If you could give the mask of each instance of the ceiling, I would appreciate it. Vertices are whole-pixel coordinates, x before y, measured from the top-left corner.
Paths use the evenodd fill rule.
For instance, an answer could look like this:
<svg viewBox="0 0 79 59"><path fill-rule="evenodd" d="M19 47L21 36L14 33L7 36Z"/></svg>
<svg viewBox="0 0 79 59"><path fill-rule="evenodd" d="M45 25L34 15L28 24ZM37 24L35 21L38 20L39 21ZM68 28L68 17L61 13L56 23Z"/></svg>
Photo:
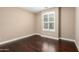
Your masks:
<svg viewBox="0 0 79 59"><path fill-rule="evenodd" d="M47 9L52 7L20 7L22 8L29 11L36 13L37 13L46 9Z"/></svg>

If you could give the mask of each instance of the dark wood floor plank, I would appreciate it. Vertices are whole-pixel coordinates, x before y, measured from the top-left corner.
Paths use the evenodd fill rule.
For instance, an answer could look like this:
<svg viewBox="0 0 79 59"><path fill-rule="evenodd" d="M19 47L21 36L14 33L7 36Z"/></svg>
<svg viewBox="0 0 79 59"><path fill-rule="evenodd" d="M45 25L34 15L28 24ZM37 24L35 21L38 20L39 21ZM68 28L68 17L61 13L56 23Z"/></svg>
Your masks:
<svg viewBox="0 0 79 59"><path fill-rule="evenodd" d="M36 35L26 38L24 38L24 39L13 42L0 46L0 51L3 52L77 52L78 51L74 42L71 42L60 39L60 40L51 39L42 37L38 35Z"/></svg>

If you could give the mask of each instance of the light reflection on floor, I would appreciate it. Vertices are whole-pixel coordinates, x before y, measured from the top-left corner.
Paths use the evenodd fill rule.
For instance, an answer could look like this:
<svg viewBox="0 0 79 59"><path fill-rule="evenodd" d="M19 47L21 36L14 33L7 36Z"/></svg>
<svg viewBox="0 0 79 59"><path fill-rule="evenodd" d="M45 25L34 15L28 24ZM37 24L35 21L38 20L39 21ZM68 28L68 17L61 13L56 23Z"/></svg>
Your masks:
<svg viewBox="0 0 79 59"><path fill-rule="evenodd" d="M42 51L47 52L55 52L56 50L55 51L55 46L52 45L45 42L44 42L42 46Z"/></svg>

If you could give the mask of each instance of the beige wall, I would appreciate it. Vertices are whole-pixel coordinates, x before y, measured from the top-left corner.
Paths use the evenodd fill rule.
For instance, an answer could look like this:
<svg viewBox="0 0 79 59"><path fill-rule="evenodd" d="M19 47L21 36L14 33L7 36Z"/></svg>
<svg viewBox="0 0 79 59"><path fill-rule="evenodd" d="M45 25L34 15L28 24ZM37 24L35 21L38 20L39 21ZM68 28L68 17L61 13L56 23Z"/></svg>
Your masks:
<svg viewBox="0 0 79 59"><path fill-rule="evenodd" d="M36 32L41 34L50 36L54 37L58 37L58 28L59 16L59 8L52 8L41 12L36 15L37 16L36 19ZM54 20L56 20L55 25L56 25L55 28L55 32L51 32L43 31L41 25L42 27L42 22L41 15L46 12L50 12L48 11L53 11L51 12L55 11L56 16L55 14L56 19Z"/></svg>
<svg viewBox="0 0 79 59"><path fill-rule="evenodd" d="M75 8L73 7L62 7L61 10L61 19L60 17L61 21L60 19L61 23L60 21L60 28L61 26L60 31L61 29L60 33L61 37L65 38L74 39L75 39Z"/></svg>
<svg viewBox="0 0 79 59"><path fill-rule="evenodd" d="M35 33L34 29L35 31L35 29L34 25L36 24L34 24L35 16L33 13L23 10L19 8L6 8L8 7L1 8L0 6L0 42L8 40L19 37L24 36Z"/></svg>
<svg viewBox="0 0 79 59"><path fill-rule="evenodd" d="M19 8L9 8L5 7L7 8L1 8L0 6L0 42L8 40L19 37L29 35L30 34L37 33L50 36L54 37L58 37L59 35L59 8L55 7L57 8L53 8L46 10L45 10L36 14L30 12ZM70 8L72 7L68 8L70 7L66 8L68 7L63 8L65 7L61 8L61 20L60 24L61 22L60 26L61 24L60 29L61 29L60 33L61 37L73 39L75 38L75 8ZM49 32L43 31L41 25L42 27L42 22L41 15L46 12L48 12L49 11L55 11L56 15L54 16L56 16L56 20L55 25L56 25L55 30L55 32Z"/></svg>
<svg viewBox="0 0 79 59"><path fill-rule="evenodd" d="M79 7L76 8L76 13L75 24L76 24L75 29L75 35L76 39L75 37L76 44L78 48L79 51Z"/></svg>

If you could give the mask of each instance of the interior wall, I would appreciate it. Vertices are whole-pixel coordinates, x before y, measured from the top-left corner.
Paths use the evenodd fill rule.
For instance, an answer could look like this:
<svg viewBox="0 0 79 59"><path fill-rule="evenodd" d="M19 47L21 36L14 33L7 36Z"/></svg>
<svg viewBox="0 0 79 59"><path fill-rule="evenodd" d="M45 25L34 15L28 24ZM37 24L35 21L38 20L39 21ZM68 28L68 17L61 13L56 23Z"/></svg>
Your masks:
<svg viewBox="0 0 79 59"><path fill-rule="evenodd" d="M61 21L60 24L60 28L61 26L60 31L60 35L62 38L75 39L75 7L61 7L61 13L59 14L61 14L60 18L61 16L60 21Z"/></svg>
<svg viewBox="0 0 79 59"><path fill-rule="evenodd" d="M78 48L79 51L79 7L77 7L75 11L76 11L76 15L75 22L76 26L75 24L75 38L76 44Z"/></svg>
<svg viewBox="0 0 79 59"><path fill-rule="evenodd" d="M9 7L11 8L7 7L0 7L0 42L9 40L15 38L19 37L24 36L35 33L35 22L34 24L35 19L35 15L32 13L28 11L18 8L15 8L11 7L13 8Z"/></svg>
<svg viewBox="0 0 79 59"><path fill-rule="evenodd" d="M11 8L7 7L2 7L4 8L0 7L0 42L8 40L19 37L24 36L31 34L37 33L50 36L58 38L59 34L59 8L55 7L57 8L53 8L46 10L45 10L36 14L33 13L19 8L15 8L11 7L13 8L9 7ZM62 7L61 10L61 16L60 20L61 19L60 25L61 29L60 27L61 30L60 33L61 37L73 39L75 38L75 8L73 7ZM42 22L41 15L46 12L50 12L48 11L53 11L51 12L55 11L56 15L55 14L56 19L54 20L56 20L55 24L56 28L55 26L55 32L51 32L43 31L41 25L42 27Z"/></svg>
<svg viewBox="0 0 79 59"><path fill-rule="evenodd" d="M57 30L59 30L58 26L59 22L59 8L55 7L57 8L53 8L46 10L45 10L41 12L37 13L36 18L36 33L38 33L44 35L50 36L58 38L58 35L59 31ZM55 24L55 32L50 32L52 31L48 32L50 31L43 31L42 26L42 20L41 15L46 12L50 12L51 10L51 12L55 11L55 18L56 16L55 21L56 19Z"/></svg>

